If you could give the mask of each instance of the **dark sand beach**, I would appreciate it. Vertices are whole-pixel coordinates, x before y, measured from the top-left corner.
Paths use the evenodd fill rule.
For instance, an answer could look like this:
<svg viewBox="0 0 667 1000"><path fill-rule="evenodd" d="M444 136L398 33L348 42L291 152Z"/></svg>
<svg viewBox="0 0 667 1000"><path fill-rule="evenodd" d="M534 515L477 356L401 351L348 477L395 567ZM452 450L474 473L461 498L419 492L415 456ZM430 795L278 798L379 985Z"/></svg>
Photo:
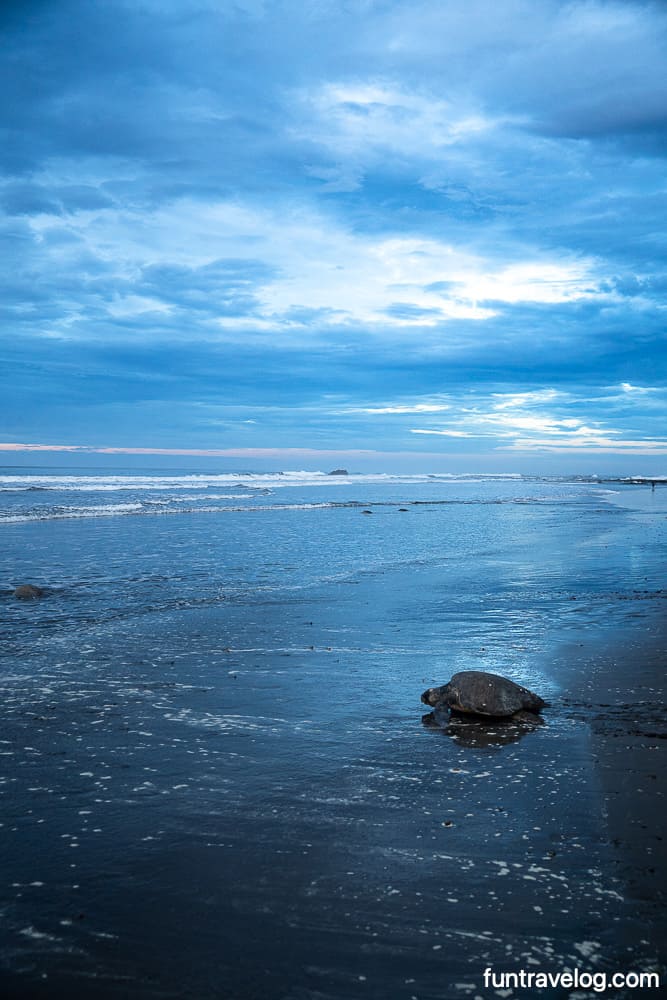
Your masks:
<svg viewBox="0 0 667 1000"><path fill-rule="evenodd" d="M68 629L59 618L59 594L38 605L4 605L34 629L8 653L2 682L2 770L3 980L6 997L205 998L307 1000L517 996L528 991L484 990L483 970L665 972L665 599L655 539L625 511L596 506L578 511L516 505L492 509L492 518L504 518L501 535L476 542L477 559L387 565L286 593L266 592L106 616L99 611ZM544 725L528 732L501 725L433 730L423 723L420 692L465 665L508 673L549 699ZM374 519L338 510L337 546L345 526L380 536L447 528L440 507L401 512L375 507ZM463 507L457 539L478 514ZM628 558L635 574L613 587ZM563 987L529 995L575 996ZM650 530L660 537L661 513ZM567 535L557 519L569 517Z"/></svg>
<svg viewBox="0 0 667 1000"><path fill-rule="evenodd" d="M628 613L634 620L586 641L566 642L555 650L554 662L567 689L561 708L590 725L591 753L603 807L604 830L612 849L612 871L621 880L627 911L637 919L627 946L631 953L633 935L639 934L648 951L653 950L663 970L667 959L667 808L667 769L665 762L667 732L666 649L665 604L667 594L639 596L634 610Z"/></svg>

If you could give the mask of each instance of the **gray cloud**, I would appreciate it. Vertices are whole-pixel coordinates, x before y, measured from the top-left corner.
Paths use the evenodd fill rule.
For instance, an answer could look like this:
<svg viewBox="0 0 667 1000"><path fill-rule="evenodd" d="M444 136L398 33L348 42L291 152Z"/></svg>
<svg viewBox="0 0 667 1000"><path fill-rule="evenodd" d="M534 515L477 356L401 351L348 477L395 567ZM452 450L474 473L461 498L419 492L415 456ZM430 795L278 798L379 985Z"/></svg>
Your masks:
<svg viewBox="0 0 667 1000"><path fill-rule="evenodd" d="M66 0L3 4L0 18L5 46L0 68L3 93L0 194L1 308L7 372L21 375L11 390L39 400L35 434L59 393L72 401L55 409L62 428L85 417L104 426L104 398L115 408L142 401L142 378L158 393L146 410L146 421L179 412L184 436L195 434L194 403L231 393L240 407L261 397L282 409L272 426L305 441L300 412L333 384L349 402L442 392L452 385L556 386L650 384L665 376L664 291L667 281L663 227L667 10L659 3L535 0L393 3L246 0L242 3ZM309 413L314 434L327 435L329 417ZM655 399L643 398L646 425L657 418ZM614 405L597 396L599 414Z"/></svg>

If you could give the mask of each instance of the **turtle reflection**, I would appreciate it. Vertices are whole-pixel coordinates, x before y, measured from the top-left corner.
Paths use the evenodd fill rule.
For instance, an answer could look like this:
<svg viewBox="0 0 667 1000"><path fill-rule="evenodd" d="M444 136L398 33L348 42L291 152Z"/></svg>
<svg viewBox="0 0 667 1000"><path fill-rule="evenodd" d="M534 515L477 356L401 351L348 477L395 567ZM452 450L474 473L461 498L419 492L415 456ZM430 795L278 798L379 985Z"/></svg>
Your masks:
<svg viewBox="0 0 667 1000"><path fill-rule="evenodd" d="M451 737L462 746L479 748L498 747L518 742L526 735L545 724L538 714L527 712L522 712L508 718L493 718L461 714L436 706L434 710L422 716L422 722L425 727L436 730Z"/></svg>

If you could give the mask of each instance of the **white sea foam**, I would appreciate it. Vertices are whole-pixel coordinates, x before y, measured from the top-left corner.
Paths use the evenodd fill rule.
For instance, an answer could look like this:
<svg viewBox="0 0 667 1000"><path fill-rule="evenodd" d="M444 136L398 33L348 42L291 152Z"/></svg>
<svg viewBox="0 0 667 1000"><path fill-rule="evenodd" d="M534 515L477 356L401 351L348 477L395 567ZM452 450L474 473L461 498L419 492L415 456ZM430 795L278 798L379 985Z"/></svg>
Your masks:
<svg viewBox="0 0 667 1000"><path fill-rule="evenodd" d="M361 506L355 503L344 504L331 502L291 504L224 506L211 505L192 507L169 507L138 502L136 503L95 505L89 507L67 506L39 509L15 513L4 514L0 512L0 524L23 523L27 522L124 516L150 516L211 513L235 513L283 510L287 511L329 509Z"/></svg>
<svg viewBox="0 0 667 1000"><path fill-rule="evenodd" d="M198 494L194 493L156 499L152 498L143 500L144 504L158 505L162 504L192 502L203 499L210 501L214 501L238 499L247 499L253 493L235 493L229 494L221 493L219 494L206 492L205 494ZM270 493L270 490L260 490L258 495L264 495Z"/></svg>
<svg viewBox="0 0 667 1000"><path fill-rule="evenodd" d="M109 504L86 507L82 506L63 506L52 508L46 508L6 514L0 512L0 524L20 523L34 521L43 521L97 517L109 517L143 513L148 513L140 502L134 503Z"/></svg>
<svg viewBox="0 0 667 1000"><path fill-rule="evenodd" d="M27 490L40 491L86 492L145 491L205 490L227 486L242 487L249 491L299 486L304 487L358 484L388 483L467 482L522 479L519 473L460 475L446 473L432 474L375 474L333 475L323 472L291 471L276 473L228 473L211 475L201 474L173 476L119 475L80 476L22 475L0 475L0 492L9 491L14 492Z"/></svg>
<svg viewBox="0 0 667 1000"><path fill-rule="evenodd" d="M110 514L135 512L142 509L142 502L127 502L129 503L105 504L98 505L94 507L74 505L64 505L54 509L54 513L60 513L64 516L82 514L87 514L91 511Z"/></svg>

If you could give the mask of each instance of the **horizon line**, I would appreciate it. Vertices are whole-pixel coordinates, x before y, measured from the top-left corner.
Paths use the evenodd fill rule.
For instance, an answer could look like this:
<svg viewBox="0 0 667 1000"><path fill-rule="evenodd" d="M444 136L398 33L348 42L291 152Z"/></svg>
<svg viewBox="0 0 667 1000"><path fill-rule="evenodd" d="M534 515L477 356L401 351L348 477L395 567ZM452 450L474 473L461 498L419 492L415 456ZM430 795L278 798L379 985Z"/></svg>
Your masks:
<svg viewBox="0 0 667 1000"><path fill-rule="evenodd" d="M67 444L0 442L0 453L58 452L72 454L125 455L151 455L222 458L264 458L301 457L305 458L332 457L388 457L416 459L420 457L438 459L448 458L454 461L458 458L482 461L490 455L466 453L459 455L445 452L391 451L375 449L322 449L302 447L244 448L170 448ZM505 448L493 452L494 457L500 458L503 453L509 458L511 453L516 457L552 456L557 453L581 457L589 454L592 459L603 454L616 454L628 458L634 455L666 455L666 451L646 441L648 447L632 449L623 446L623 442L619 441L616 447L607 443L603 446L583 448L558 448L557 444L549 442L545 447Z"/></svg>

